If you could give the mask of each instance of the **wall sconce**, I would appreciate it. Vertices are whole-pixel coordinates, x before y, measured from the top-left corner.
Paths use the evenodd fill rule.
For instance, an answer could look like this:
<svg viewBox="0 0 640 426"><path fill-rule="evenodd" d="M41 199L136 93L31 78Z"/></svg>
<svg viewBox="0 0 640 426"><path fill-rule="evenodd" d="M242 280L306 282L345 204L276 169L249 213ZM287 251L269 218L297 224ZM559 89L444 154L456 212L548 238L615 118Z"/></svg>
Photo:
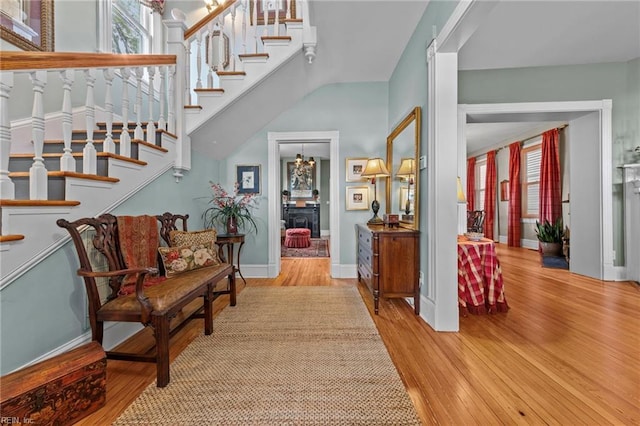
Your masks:
<svg viewBox="0 0 640 426"><path fill-rule="evenodd" d="M383 224L383 220L377 215L380 205L377 199L377 185L376 178L381 177L386 177L391 176L384 161L380 157L368 159L367 163L361 177L367 178L371 178L371 181L374 185L374 199L372 203L373 217L368 222L368 224Z"/></svg>

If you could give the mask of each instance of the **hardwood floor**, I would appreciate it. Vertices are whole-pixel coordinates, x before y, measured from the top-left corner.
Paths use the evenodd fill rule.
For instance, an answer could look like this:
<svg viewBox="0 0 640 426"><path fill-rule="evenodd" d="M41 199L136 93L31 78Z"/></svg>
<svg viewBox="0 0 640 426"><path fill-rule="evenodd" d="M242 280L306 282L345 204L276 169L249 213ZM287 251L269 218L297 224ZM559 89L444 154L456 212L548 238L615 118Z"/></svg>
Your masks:
<svg viewBox="0 0 640 426"><path fill-rule="evenodd" d="M498 253L503 271L506 297L511 309L505 314L460 317L460 333L437 333L421 320L403 300L380 300L380 314L374 320L424 424L559 424L620 425L640 424L640 286L629 282L603 282L572 274L565 270L540 268L538 253L524 249L514 249L498 244ZM107 406L78 423L85 425L110 424L155 377L155 365L110 360L108 364ZM323 285L358 286L369 311L373 312L372 296L354 279L331 279L328 274L330 258L283 259L281 275L275 279L247 279L247 286ZM201 320L195 320L185 327L172 339L171 358L177 356L202 329ZM126 343L130 347L151 346L149 330L142 330L145 338ZM216 300L216 312L224 309L229 299Z"/></svg>

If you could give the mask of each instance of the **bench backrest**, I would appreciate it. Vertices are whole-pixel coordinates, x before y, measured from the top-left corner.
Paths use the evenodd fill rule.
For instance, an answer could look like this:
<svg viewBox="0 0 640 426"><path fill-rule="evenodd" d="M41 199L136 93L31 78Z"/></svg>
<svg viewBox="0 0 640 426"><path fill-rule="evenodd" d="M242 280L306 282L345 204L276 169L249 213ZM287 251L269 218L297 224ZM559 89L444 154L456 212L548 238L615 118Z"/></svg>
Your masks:
<svg viewBox="0 0 640 426"><path fill-rule="evenodd" d="M118 233L117 216L106 213L94 218L84 218L71 222L64 219L59 219L56 224L68 231L74 244L80 264L80 271L87 272L94 272L90 257L84 242L83 234L87 229L94 232L91 242L94 248L104 256L109 271L114 271L127 269L122 253ZM188 215L175 215L167 212L163 214L155 216L159 223L159 232L164 241L169 245L169 234L171 230L176 230L180 221L182 230L187 231L187 223ZM94 313L102 306L96 280L93 276L84 276L85 287L88 294L90 314ZM110 291L107 297L107 301L117 297L123 282L124 276L116 276L109 278L108 282Z"/></svg>

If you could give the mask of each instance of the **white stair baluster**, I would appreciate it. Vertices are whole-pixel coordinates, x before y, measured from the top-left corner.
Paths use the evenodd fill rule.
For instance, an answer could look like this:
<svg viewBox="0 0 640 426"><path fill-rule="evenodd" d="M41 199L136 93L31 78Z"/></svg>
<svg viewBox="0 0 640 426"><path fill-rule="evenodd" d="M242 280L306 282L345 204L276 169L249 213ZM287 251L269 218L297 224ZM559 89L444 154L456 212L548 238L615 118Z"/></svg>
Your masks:
<svg viewBox="0 0 640 426"><path fill-rule="evenodd" d="M258 5L257 4L257 0L251 0L249 1L253 1L252 17L253 29L253 33L255 45L255 52L253 53L258 53L259 51L258 34L257 9Z"/></svg>
<svg viewBox="0 0 640 426"><path fill-rule="evenodd" d="M220 72L225 70L224 63L225 56L224 41L224 17L219 15L218 28L219 33L218 40L218 66L217 71Z"/></svg>
<svg viewBox="0 0 640 426"><path fill-rule="evenodd" d="M34 150L34 160L29 172L29 194L31 200L46 200L48 196L48 182L47 171L43 159L43 150L45 126L44 116L43 97L44 88L47 82L47 75L46 71L35 71L30 73L34 96L33 100L32 121L32 135Z"/></svg>
<svg viewBox="0 0 640 426"><path fill-rule="evenodd" d="M161 66L159 69L160 78L159 91L159 110L158 129L167 131L167 124L165 120L165 114L166 90L166 66Z"/></svg>
<svg viewBox="0 0 640 426"><path fill-rule="evenodd" d="M8 102L14 82L14 76L12 72L0 72L0 199L15 199L15 186L9 176L9 164L11 141L11 124L9 118L9 113Z"/></svg>
<svg viewBox="0 0 640 426"><path fill-rule="evenodd" d="M71 141L72 139L72 129L73 125L71 99L71 89L75 79L75 72L72 68L66 70L60 71L60 77L63 83L62 121L62 132L64 145L63 154L60 158L60 171L69 171L76 172L76 167L75 160L72 155Z"/></svg>
<svg viewBox="0 0 640 426"><path fill-rule="evenodd" d="M247 54L247 39L246 41L247 35L247 0L241 0L242 20L242 52L243 54Z"/></svg>
<svg viewBox="0 0 640 426"><path fill-rule="evenodd" d="M147 142L154 145L156 144L156 137L155 139L156 130L153 118L154 100L154 96L155 92L154 85L155 68L156 67L152 66L147 67L147 71L149 78L148 108L149 112L149 119L147 124L146 129Z"/></svg>
<svg viewBox="0 0 640 426"><path fill-rule="evenodd" d="M291 9L291 0L286 0L286 19L295 19L295 16L292 16Z"/></svg>
<svg viewBox="0 0 640 426"><path fill-rule="evenodd" d="M128 130L129 97L128 90L128 81L131 75L129 68L121 68L122 81L122 129L120 137L120 149L119 154L123 156L130 157L131 155L131 139Z"/></svg>
<svg viewBox="0 0 640 426"><path fill-rule="evenodd" d="M209 23L209 28L207 36L206 36L208 41L207 46L208 48L206 53L207 63L207 88L216 88L214 80L214 70L215 68L213 51L214 53L213 42L213 37L215 29L213 21Z"/></svg>
<svg viewBox="0 0 640 426"><path fill-rule="evenodd" d="M235 5L231 7L231 26L230 33L231 35L230 39L229 58L230 63L229 64L231 71L236 71L236 54L235 41L236 27L235 23L236 17L236 7ZM221 38L223 38L222 35L221 33Z"/></svg>
<svg viewBox="0 0 640 426"><path fill-rule="evenodd" d="M202 69L202 31L197 32L196 44L197 48L196 57L197 68L196 72L197 76L196 85L196 89L201 89L202 87L201 73Z"/></svg>
<svg viewBox="0 0 640 426"><path fill-rule="evenodd" d="M94 88L96 79L94 69L89 69L84 71L87 85L86 104L86 111L85 115L86 121L86 129L87 137L85 146L83 150L83 173L88 174L97 174L97 154L93 142L95 123L95 111Z"/></svg>
<svg viewBox="0 0 640 426"><path fill-rule="evenodd" d="M274 5L275 3L274 18L274 34L275 36L279 36L279 11L280 1L282 0L275 0Z"/></svg>
<svg viewBox="0 0 640 426"><path fill-rule="evenodd" d="M106 133L102 151L106 153L116 153L116 148L113 139L113 85L113 80L115 76L113 70L108 68L103 70L106 88L105 89L105 99L106 121Z"/></svg>
<svg viewBox="0 0 640 426"><path fill-rule="evenodd" d="M168 104L168 116L167 131L173 134L176 134L176 129L175 106L175 80L176 66L172 65L168 68L169 76Z"/></svg>
<svg viewBox="0 0 640 426"><path fill-rule="evenodd" d="M263 36L268 36L268 10L267 1L262 1L263 13Z"/></svg>
<svg viewBox="0 0 640 426"><path fill-rule="evenodd" d="M191 101L190 76L190 61L186 59L185 64L185 72L183 73L184 79L184 96L183 100L185 105L192 105ZM183 44L185 58L191 58L191 46L188 40L185 40Z"/></svg>
<svg viewBox="0 0 640 426"><path fill-rule="evenodd" d="M136 119L136 127L134 131L134 139L144 140L144 133L141 122L142 112L142 79L144 71L143 67L137 67L134 71L136 79L136 101L135 105Z"/></svg>

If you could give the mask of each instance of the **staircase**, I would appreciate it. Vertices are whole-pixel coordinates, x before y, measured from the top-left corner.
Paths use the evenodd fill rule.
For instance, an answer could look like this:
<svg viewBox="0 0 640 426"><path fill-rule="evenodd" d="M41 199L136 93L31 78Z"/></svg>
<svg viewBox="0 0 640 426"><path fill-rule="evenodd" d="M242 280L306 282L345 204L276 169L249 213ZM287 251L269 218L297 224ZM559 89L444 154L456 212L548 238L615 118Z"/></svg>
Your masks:
<svg viewBox="0 0 640 426"><path fill-rule="evenodd" d="M57 219L94 216L113 209L159 176L172 168L177 181L190 167L190 135L225 109L302 50L310 62L315 55L315 28L308 26L306 3L297 0L297 14L289 1L283 14L264 11L259 18L257 0L228 1L185 32L184 17L176 12L173 20L164 21L168 30L167 45L168 55L127 55L32 52L3 52L0 66L0 146L0 244L1 290L69 239L55 224ZM7 111L14 101L26 97L33 99L31 119L10 122ZM50 92L61 109L44 113L44 105L51 105ZM71 99L79 97L86 98L85 104L72 106ZM30 91L13 92L26 84Z"/></svg>

